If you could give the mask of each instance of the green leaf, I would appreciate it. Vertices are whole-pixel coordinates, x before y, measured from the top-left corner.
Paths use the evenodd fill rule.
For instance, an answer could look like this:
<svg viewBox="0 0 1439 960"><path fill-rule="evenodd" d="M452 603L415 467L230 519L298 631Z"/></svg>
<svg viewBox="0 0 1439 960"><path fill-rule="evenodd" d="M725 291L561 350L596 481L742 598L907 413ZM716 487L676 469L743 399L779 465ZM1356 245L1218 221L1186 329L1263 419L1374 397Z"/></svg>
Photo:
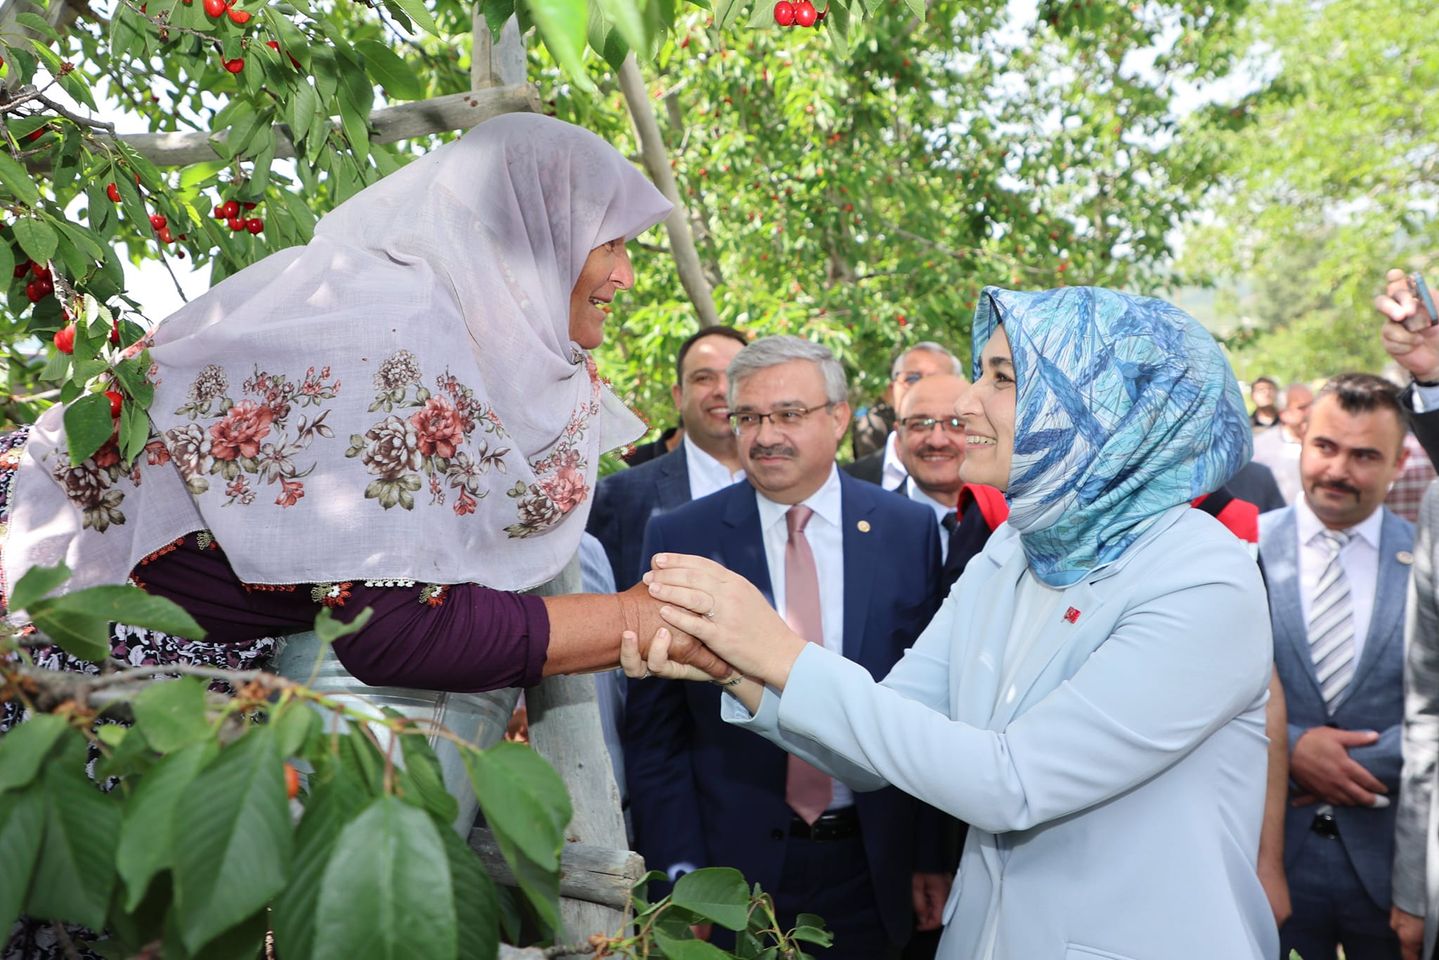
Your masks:
<svg viewBox="0 0 1439 960"><path fill-rule="evenodd" d="M647 49L650 39L640 6L635 0L597 0L597 4L605 19L615 27L631 49L638 51ZM740 0L731 0L737 8L740 4ZM715 24L722 29L718 15Z"/></svg>
<svg viewBox="0 0 1439 960"><path fill-rule="evenodd" d="M200 771L217 754L214 741L192 744L162 759L140 779L126 804L116 854L116 868L128 891L125 906L126 912L135 912L155 874L173 866L173 842L176 835L174 812L181 795L188 788Z"/></svg>
<svg viewBox="0 0 1439 960"><path fill-rule="evenodd" d="M103 446L113 432L113 422L110 416L109 402L103 393L88 393L65 408L63 419L72 464L78 465L89 458Z"/></svg>
<svg viewBox="0 0 1439 960"><path fill-rule="evenodd" d="M714 27L719 30L726 30L735 24L740 14L745 8L745 0L715 0L714 21ZM760 0L758 6L765 6L764 1Z"/></svg>
<svg viewBox="0 0 1439 960"><path fill-rule="evenodd" d="M39 191L33 179L24 167L7 154L0 151L0 181L23 203L32 207L38 205L40 201Z"/></svg>
<svg viewBox="0 0 1439 960"><path fill-rule="evenodd" d="M33 261L46 264L54 255L58 245L58 236L49 225L36 218L27 217L15 220L12 225L15 236L21 247Z"/></svg>
<svg viewBox="0 0 1439 960"><path fill-rule="evenodd" d="M528 6L545 45L571 81L585 91L593 93L597 89L589 77L583 61L583 54L588 38L588 13L586 0L533 0Z"/></svg>
<svg viewBox="0 0 1439 960"><path fill-rule="evenodd" d="M299 957L312 956L315 933L316 906L321 888L321 881L332 854L335 841L343 827L354 819L370 803L371 797L357 774L343 764L332 762L323 770L311 775L304 813L296 833L296 850L291 877L285 891L274 903L274 924L278 941L287 944L287 952Z"/></svg>
<svg viewBox="0 0 1439 960"><path fill-rule="evenodd" d="M27 571L15 585L10 595L8 603L11 611L26 609L34 602L45 597L54 591L70 578L72 571L62 562L52 567L36 566Z"/></svg>
<svg viewBox="0 0 1439 960"><path fill-rule="evenodd" d="M182 677L148 685L132 702L136 725L145 735L149 743L160 753L171 753L197 741L212 737L206 717L205 683L196 677Z"/></svg>
<svg viewBox="0 0 1439 960"><path fill-rule="evenodd" d="M657 928L653 933L655 943L661 948L663 955L671 960L724 960L732 956L707 942L696 939L683 939L669 936Z"/></svg>
<svg viewBox="0 0 1439 960"><path fill-rule="evenodd" d="M412 21L422 29L438 37L441 35L437 25L423 0L393 0L409 17Z"/></svg>
<svg viewBox="0 0 1439 960"><path fill-rule="evenodd" d="M456 832L442 826L439 831L450 867L457 921L458 945L458 960L495 960L498 952L500 919L497 889L477 855Z"/></svg>
<svg viewBox="0 0 1439 960"><path fill-rule="evenodd" d="M119 795L102 793L85 772L86 748L82 738L67 743L66 749L46 766L42 779L46 799L44 838L25 909L38 918L76 922L97 930L103 928L115 877L114 856L121 816Z"/></svg>
<svg viewBox="0 0 1439 960"><path fill-rule="evenodd" d="M318 99L314 89L307 80L301 80L289 102L289 123L291 140L296 146L297 153L301 143L308 132L318 104Z"/></svg>
<svg viewBox="0 0 1439 960"><path fill-rule="evenodd" d="M125 399L121 410L120 453L122 460L131 464L144 449L150 438L150 422L145 409L137 398L132 396Z"/></svg>
<svg viewBox="0 0 1439 960"><path fill-rule="evenodd" d="M58 43L62 43L62 38L46 19L35 13L27 11L18 15L16 21L33 31Z"/></svg>
<svg viewBox="0 0 1439 960"><path fill-rule="evenodd" d="M337 639L354 634L361 630L373 614L373 609L368 607L363 610L348 623L343 623L333 616L329 607L322 607L315 620L314 629L321 642L327 646L333 644Z"/></svg>
<svg viewBox="0 0 1439 960"><path fill-rule="evenodd" d="M421 99L425 94L425 87L408 63L398 56L389 45L375 40L359 40L354 46L364 59L366 71L385 91L391 99L408 100Z"/></svg>
<svg viewBox="0 0 1439 960"><path fill-rule="evenodd" d="M16 726L0 738L0 793L29 784L37 774L43 762L68 726L63 718L50 714L41 713L32 715L29 720Z"/></svg>
<svg viewBox="0 0 1439 960"><path fill-rule="evenodd" d="M413 789L413 796L405 797L429 812L441 823L450 824L458 817L458 801L445 787L439 762L426 737L420 734L404 734L400 738L404 762L404 779Z"/></svg>
<svg viewBox="0 0 1439 960"><path fill-rule="evenodd" d="M5 879L0 885L0 931L6 931L6 937L18 916L27 891L40 847L45 819L45 800L42 791L33 789L6 796L0 804L0 863L4 863ZM5 768L0 764L0 773Z"/></svg>
<svg viewBox="0 0 1439 960"><path fill-rule="evenodd" d="M163 597L152 595L127 584L97 586L78 591L47 601L51 609L94 617L106 622L113 622L155 630L190 639L202 639L206 633L191 616L175 603Z"/></svg>
<svg viewBox="0 0 1439 960"><path fill-rule="evenodd" d="M691 911L730 930L742 930L748 925L749 896L746 881L738 870L726 867L710 867L693 871L682 876L676 883L670 901L675 905Z"/></svg>
<svg viewBox="0 0 1439 960"><path fill-rule="evenodd" d="M275 732L278 753L283 757L290 757L298 755L311 734L319 725L319 714L308 704L300 700L292 699L278 712L270 716L270 723Z"/></svg>
<svg viewBox="0 0 1439 960"><path fill-rule="evenodd" d="M426 813L392 796L380 797L341 831L323 878L316 913L313 960L398 960L405 957L454 957L457 950L457 919L451 877L440 830ZM355 923L355 917L365 917L365 923Z"/></svg>
<svg viewBox="0 0 1439 960"><path fill-rule="evenodd" d="M831 946L833 942L833 934L822 928L806 925L799 925L791 933L792 939L807 942L826 947Z"/></svg>
<svg viewBox="0 0 1439 960"><path fill-rule="evenodd" d="M525 855L546 869L558 869L564 829L571 819L572 809L563 781L543 757L527 746L505 742L481 752L465 751L463 756L485 818L495 833L510 838Z"/></svg>
<svg viewBox="0 0 1439 960"><path fill-rule="evenodd" d="M36 628L72 656L82 660L97 662L105 660L110 655L110 637L108 621L83 613L53 609L54 600L44 600L32 604L28 611Z"/></svg>
<svg viewBox="0 0 1439 960"><path fill-rule="evenodd" d="M283 768L271 731L261 728L252 730L225 749L213 763L202 771L178 802L175 814L175 835L187 838L176 850L174 874L177 907L184 944L193 951L253 914L284 888L290 865L293 841Z"/></svg>

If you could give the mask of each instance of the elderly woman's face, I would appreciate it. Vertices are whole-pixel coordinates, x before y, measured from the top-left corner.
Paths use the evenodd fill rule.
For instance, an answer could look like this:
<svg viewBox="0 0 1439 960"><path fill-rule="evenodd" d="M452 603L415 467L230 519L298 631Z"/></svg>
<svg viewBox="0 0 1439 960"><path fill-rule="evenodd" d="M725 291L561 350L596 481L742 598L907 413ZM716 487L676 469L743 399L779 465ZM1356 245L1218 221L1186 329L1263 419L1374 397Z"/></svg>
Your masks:
<svg viewBox="0 0 1439 960"><path fill-rule="evenodd" d="M571 293L570 306L569 338L583 348L593 349L599 346L604 337L603 324L610 304L617 290L631 288L635 279L623 238L617 238L594 248L589 254Z"/></svg>
<svg viewBox="0 0 1439 960"><path fill-rule="evenodd" d="M965 421L966 453L959 475L964 482L990 485L1002 490L1007 489L1013 451L1017 385L1009 342L1003 327L998 326L981 353L981 376L962 396L956 406L956 414Z"/></svg>

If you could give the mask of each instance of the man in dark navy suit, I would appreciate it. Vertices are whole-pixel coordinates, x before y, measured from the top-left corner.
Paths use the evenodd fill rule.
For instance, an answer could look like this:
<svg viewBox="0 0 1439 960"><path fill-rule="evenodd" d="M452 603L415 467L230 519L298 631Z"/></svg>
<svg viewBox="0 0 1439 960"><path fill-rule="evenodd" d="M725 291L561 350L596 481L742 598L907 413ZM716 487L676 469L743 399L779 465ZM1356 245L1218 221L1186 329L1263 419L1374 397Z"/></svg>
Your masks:
<svg viewBox="0 0 1439 960"><path fill-rule="evenodd" d="M735 439L728 420L726 367L748 341L743 333L731 327L713 326L701 329L684 342L678 351L672 396L680 414L684 437L675 449L652 460L608 476L599 482L586 529L605 546L619 591L633 586L643 573L640 564L645 527L650 517L721 489L742 477Z"/></svg>
<svg viewBox="0 0 1439 960"><path fill-rule="evenodd" d="M927 508L840 473L833 459L850 421L843 370L828 349L797 337L779 336L754 342L730 364L730 411L747 480L650 520L645 540L645 568L657 551L709 556L754 583L804 636L865 665L876 678L884 676L921 631L935 609L940 553L937 524ZM732 866L775 896L781 924L792 925L799 912L818 913L836 933L835 946L824 957L870 960L892 956L912 932L917 852L931 860L938 854L935 836L917 837L918 801L892 788L858 795L812 769L795 768L787 754L720 720L720 687L643 678L631 682L624 740L636 845L650 867L675 877L701 866Z"/></svg>

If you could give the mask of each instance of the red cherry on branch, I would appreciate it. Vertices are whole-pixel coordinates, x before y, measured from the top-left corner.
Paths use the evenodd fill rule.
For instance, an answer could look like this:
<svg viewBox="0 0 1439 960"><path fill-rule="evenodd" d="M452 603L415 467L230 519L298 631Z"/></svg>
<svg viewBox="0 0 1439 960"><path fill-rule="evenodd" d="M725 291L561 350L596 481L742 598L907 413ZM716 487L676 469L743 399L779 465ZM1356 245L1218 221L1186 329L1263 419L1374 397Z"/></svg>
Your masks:
<svg viewBox="0 0 1439 960"><path fill-rule="evenodd" d="M252 234L257 235L262 232L264 225L262 218L251 218L246 221L245 228Z"/></svg>
<svg viewBox="0 0 1439 960"><path fill-rule="evenodd" d="M120 415L123 404L123 396L119 392L112 390L109 390L104 393L109 402L111 415L112 419L118 419Z"/></svg>
<svg viewBox="0 0 1439 960"><path fill-rule="evenodd" d="M121 197L116 183L112 182L107 185L106 192L107 197L113 202L117 203L121 202Z"/></svg>
<svg viewBox="0 0 1439 960"><path fill-rule="evenodd" d="M29 271L29 262L23 262L16 265L13 270L13 278L18 279L23 278Z"/></svg>
<svg viewBox="0 0 1439 960"><path fill-rule="evenodd" d="M159 241L163 244L169 244L174 240L173 235L169 227L165 226L159 230L157 234Z"/></svg>
<svg viewBox="0 0 1439 960"><path fill-rule="evenodd" d="M265 45L271 49L278 50L279 46L278 42L272 39L265 42Z"/></svg>
<svg viewBox="0 0 1439 960"><path fill-rule="evenodd" d="M53 283L49 278L42 278L34 281L38 286L41 298L48 296L53 293L54 288Z"/></svg>
<svg viewBox="0 0 1439 960"><path fill-rule="evenodd" d="M43 296L40 281L32 280L26 284L25 289L26 296L30 303L37 303Z"/></svg>
<svg viewBox="0 0 1439 960"><path fill-rule="evenodd" d="M808 28L815 24L817 17L817 12L811 0L801 0L795 5L794 14L794 21L797 26Z"/></svg>
<svg viewBox="0 0 1439 960"><path fill-rule="evenodd" d="M232 7L226 11L230 19L234 24L242 26L248 22L251 18L251 14L247 11L239 10Z"/></svg>
<svg viewBox="0 0 1439 960"><path fill-rule="evenodd" d="M30 264L31 271L37 280L48 281L52 280L52 274L50 269L47 265L32 261Z"/></svg>
<svg viewBox="0 0 1439 960"><path fill-rule="evenodd" d="M234 218L238 216L240 210L239 205L236 201L231 200L226 202L217 208L217 218L226 219Z"/></svg>
<svg viewBox="0 0 1439 960"><path fill-rule="evenodd" d="M203 8L206 14L212 18L218 18L224 14L228 8L228 3L224 0L204 0L203 4Z"/></svg>
<svg viewBox="0 0 1439 960"><path fill-rule="evenodd" d="M235 232L239 232L246 229L246 221L236 216L228 219L227 224L230 230Z"/></svg>
<svg viewBox="0 0 1439 960"><path fill-rule="evenodd" d="M243 71L245 62L243 58L236 58L224 62L224 68L229 72L233 74L238 74Z"/></svg>
<svg viewBox="0 0 1439 960"><path fill-rule="evenodd" d="M249 211L254 209L259 205L255 202L244 202L240 205L244 211Z"/></svg>
<svg viewBox="0 0 1439 960"><path fill-rule="evenodd" d="M112 320L112 329L109 336L109 343L118 345L120 342L120 329L118 324L118 320Z"/></svg>
<svg viewBox="0 0 1439 960"><path fill-rule="evenodd" d="M795 17L795 5L787 0L778 0L774 7L774 17L776 24L782 27L789 27L794 23Z"/></svg>
<svg viewBox="0 0 1439 960"><path fill-rule="evenodd" d="M150 220L153 229L158 230L164 229L167 225L167 219L163 215L157 214L150 215Z"/></svg>
<svg viewBox="0 0 1439 960"><path fill-rule="evenodd" d="M76 330L75 325L71 323L57 331L53 337L53 342L58 351L68 355L73 353Z"/></svg>

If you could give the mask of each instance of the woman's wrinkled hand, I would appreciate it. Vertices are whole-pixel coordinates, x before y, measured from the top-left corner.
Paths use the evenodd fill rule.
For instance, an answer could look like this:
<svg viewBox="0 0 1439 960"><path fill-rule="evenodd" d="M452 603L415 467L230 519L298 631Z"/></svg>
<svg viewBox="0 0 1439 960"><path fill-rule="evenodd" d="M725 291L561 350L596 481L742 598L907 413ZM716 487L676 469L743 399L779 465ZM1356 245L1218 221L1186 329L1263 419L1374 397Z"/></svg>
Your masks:
<svg viewBox="0 0 1439 960"><path fill-rule="evenodd" d="M622 634L620 653L620 664L627 677L640 679L654 677L664 679L718 682L732 680L740 675L726 663L724 673L717 677L703 669L671 658L675 635L669 628L660 627L643 650L638 635L628 630Z"/></svg>
<svg viewBox="0 0 1439 960"><path fill-rule="evenodd" d="M794 633L761 593L743 577L704 557L665 553L656 555L643 581L652 597L663 604L659 613L669 626L693 637L739 671L781 689L796 658L804 648L805 640ZM672 642L669 657L677 660Z"/></svg>
<svg viewBox="0 0 1439 960"><path fill-rule="evenodd" d="M690 634L667 623L661 616L662 603L652 596L648 586L640 583L618 595L622 603L624 633L636 636L642 658L647 657L654 638L661 629L667 630L666 659L682 666L692 667L704 674L706 679L726 679L735 672L730 665Z"/></svg>

